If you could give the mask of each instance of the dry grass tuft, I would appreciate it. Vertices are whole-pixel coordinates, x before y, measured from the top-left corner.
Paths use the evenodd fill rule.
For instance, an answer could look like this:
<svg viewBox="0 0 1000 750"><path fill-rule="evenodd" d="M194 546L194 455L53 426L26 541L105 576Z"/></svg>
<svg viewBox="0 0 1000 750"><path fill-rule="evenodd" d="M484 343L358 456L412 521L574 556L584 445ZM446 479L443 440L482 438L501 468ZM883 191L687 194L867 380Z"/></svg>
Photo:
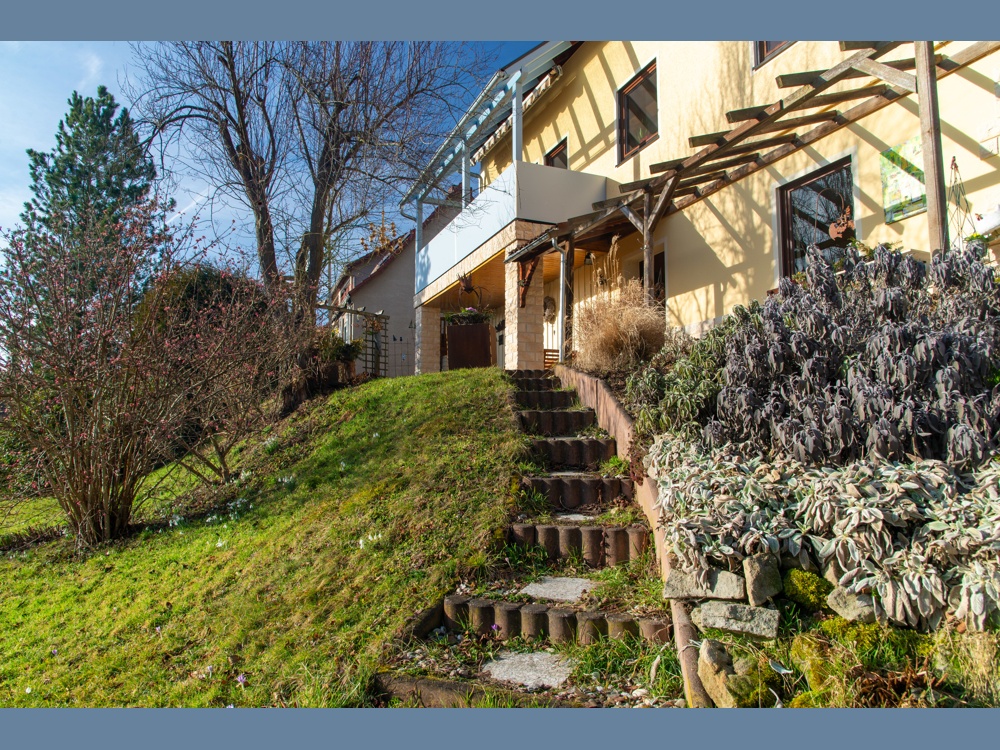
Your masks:
<svg viewBox="0 0 1000 750"><path fill-rule="evenodd" d="M603 291L588 305L578 311L574 324L574 334L577 345L576 365L585 370L601 374L631 370L652 358L664 345L666 328L664 308L660 305L647 305L640 280L623 281L619 276L616 288Z"/></svg>

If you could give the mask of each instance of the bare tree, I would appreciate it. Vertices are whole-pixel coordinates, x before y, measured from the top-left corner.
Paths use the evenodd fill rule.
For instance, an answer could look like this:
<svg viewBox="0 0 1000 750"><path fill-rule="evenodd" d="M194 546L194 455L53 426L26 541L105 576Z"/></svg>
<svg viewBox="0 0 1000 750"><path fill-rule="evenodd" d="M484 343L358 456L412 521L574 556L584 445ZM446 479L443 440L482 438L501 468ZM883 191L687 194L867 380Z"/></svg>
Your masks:
<svg viewBox="0 0 1000 750"><path fill-rule="evenodd" d="M199 172L225 193L234 194L254 213L261 273L270 291L279 278L275 224L283 221L295 280L296 320L314 323L317 294L331 237L352 228L402 194L449 129L486 71L488 52L473 45L443 42L317 42L273 43L199 42L138 47L137 61L143 73L142 91L133 93L138 110L156 133L170 139L190 124Z"/></svg>
<svg viewBox="0 0 1000 750"><path fill-rule="evenodd" d="M153 139L164 149L183 135L182 162L221 193L243 204L252 213L261 275L270 292L280 282L275 239L275 213L280 206L288 143L288 108L282 84L284 69L280 59L281 47L273 42L221 42L174 42L135 46L134 53L143 75L142 89L129 91Z"/></svg>

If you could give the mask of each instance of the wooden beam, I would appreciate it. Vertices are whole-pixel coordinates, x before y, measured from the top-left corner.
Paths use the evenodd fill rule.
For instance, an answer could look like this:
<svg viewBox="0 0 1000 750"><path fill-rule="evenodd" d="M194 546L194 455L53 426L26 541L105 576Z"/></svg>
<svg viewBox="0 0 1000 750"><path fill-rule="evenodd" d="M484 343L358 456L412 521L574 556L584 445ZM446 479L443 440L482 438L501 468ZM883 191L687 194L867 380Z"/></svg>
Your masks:
<svg viewBox="0 0 1000 750"><path fill-rule="evenodd" d="M650 172L655 174L673 169L678 165L674 162L680 163L683 159L679 160L673 160L656 164L650 166ZM726 162L717 162L712 164L713 167L719 168L723 168L748 161L752 161L755 155L744 156L739 159L731 159ZM734 149L731 149L728 154L724 154L721 158L727 158L733 154Z"/></svg>
<svg viewBox="0 0 1000 750"><path fill-rule="evenodd" d="M726 174L725 178L691 192L679 201L675 199L667 214L683 210L699 200L771 164L775 163L806 146L822 139L842 128L888 106L893 102L907 95L905 90L892 88L884 94L865 101L838 115L836 120L824 123L805 133L800 134L795 141L762 155L758 161L736 169ZM995 52L1000 51L1000 41L981 41L974 43L952 56L944 58L935 70L937 79L941 79Z"/></svg>
<svg viewBox="0 0 1000 750"><path fill-rule="evenodd" d="M868 41L839 41L840 51L849 51L873 49L884 42Z"/></svg>
<svg viewBox="0 0 1000 750"><path fill-rule="evenodd" d="M526 299L530 284L535 271L539 263L540 257L535 255L532 259L518 262L518 307L523 309L526 305Z"/></svg>
<svg viewBox="0 0 1000 750"><path fill-rule="evenodd" d="M916 79L914 75L901 71L892 68L879 62L871 60L862 60L856 65L856 69L880 79L894 86L907 89L912 92L916 92Z"/></svg>
<svg viewBox="0 0 1000 750"><path fill-rule="evenodd" d="M652 230L648 222L652 209L652 194L647 190L643 197L643 216L645 220L641 228L642 233L644 269L643 276L643 288L645 292L646 302L651 305L654 301L654 287Z"/></svg>
<svg viewBox="0 0 1000 750"><path fill-rule="evenodd" d="M563 347L561 353L561 358L564 362L572 353L573 314L574 294L574 277L575 243L571 236L566 242L566 246L561 258L563 282L562 300L563 306Z"/></svg>
<svg viewBox="0 0 1000 750"><path fill-rule="evenodd" d="M835 111L812 114L794 118L788 118L771 123L757 132L763 133L772 132L836 119L839 113ZM693 147L701 147L721 142L724 136L731 131L721 131L719 132L690 137L689 144Z"/></svg>
<svg viewBox="0 0 1000 750"><path fill-rule="evenodd" d="M670 204L674 193L679 183L679 176L676 175L668 180L653 206L651 213L646 220L650 233L654 231L659 221L662 217L666 209Z"/></svg>
<svg viewBox="0 0 1000 750"><path fill-rule="evenodd" d="M937 78L934 61L933 41L915 41L914 45L917 64L916 69L918 85L918 108L920 121L929 236L931 253L948 250L949 245L944 171L937 89Z"/></svg>
<svg viewBox="0 0 1000 750"><path fill-rule="evenodd" d="M628 205L623 205L619 208L626 217L636 228L640 232L644 231L644 220L636 214Z"/></svg>
<svg viewBox="0 0 1000 750"><path fill-rule="evenodd" d="M824 71L814 70L779 75L775 77L778 88L790 88L810 84L812 80ZM888 67L900 71L913 70L915 66L915 59L911 58L881 63ZM858 68L845 75L844 79L856 79L865 77L870 74ZM944 55L936 55L936 62L940 62Z"/></svg>
<svg viewBox="0 0 1000 750"><path fill-rule="evenodd" d="M649 169L650 173L659 173L673 169L684 161L688 157L680 157L651 165Z"/></svg>
<svg viewBox="0 0 1000 750"><path fill-rule="evenodd" d="M681 176L686 178L680 181L678 187L683 188L690 186L712 181L720 178L727 173L723 170L719 171L706 172L698 176L686 177L686 174Z"/></svg>
<svg viewBox="0 0 1000 750"><path fill-rule="evenodd" d="M880 86L866 87L816 96L805 102L792 106L785 106L786 111L826 106L852 100L879 95L889 88L886 84ZM751 107L730 111L725 114L730 124L757 118L768 108L756 105ZM778 106L784 103L779 101Z"/></svg>

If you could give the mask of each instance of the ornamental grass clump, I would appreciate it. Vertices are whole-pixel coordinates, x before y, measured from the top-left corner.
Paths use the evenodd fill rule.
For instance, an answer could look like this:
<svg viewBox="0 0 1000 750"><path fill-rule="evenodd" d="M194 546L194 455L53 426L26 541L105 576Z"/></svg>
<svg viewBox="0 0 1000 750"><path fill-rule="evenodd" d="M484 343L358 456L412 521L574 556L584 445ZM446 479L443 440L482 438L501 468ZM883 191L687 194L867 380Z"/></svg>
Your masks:
<svg viewBox="0 0 1000 750"><path fill-rule="evenodd" d="M600 374L630 371L649 360L663 348L665 336L665 313L662 305L649 304L640 281L636 279L620 280L616 289L601 292L588 304L582 307L576 314L574 335L577 349L576 364L582 369Z"/></svg>

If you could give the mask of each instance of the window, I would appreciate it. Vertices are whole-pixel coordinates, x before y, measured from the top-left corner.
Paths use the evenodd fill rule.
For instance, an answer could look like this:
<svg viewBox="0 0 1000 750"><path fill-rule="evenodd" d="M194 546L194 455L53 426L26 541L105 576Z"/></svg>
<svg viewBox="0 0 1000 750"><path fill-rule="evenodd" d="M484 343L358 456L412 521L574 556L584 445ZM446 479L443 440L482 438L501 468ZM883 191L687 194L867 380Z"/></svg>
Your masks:
<svg viewBox="0 0 1000 750"><path fill-rule="evenodd" d="M758 67L785 49L792 42L788 41L754 41L754 67Z"/></svg>
<svg viewBox="0 0 1000 750"><path fill-rule="evenodd" d="M567 140L563 139L559 144L546 154L544 162L546 166L554 167L564 169L568 169L568 155Z"/></svg>
<svg viewBox="0 0 1000 750"><path fill-rule="evenodd" d="M654 62L634 77L618 94L618 119L619 161L624 161L654 139L658 134L657 107L656 66Z"/></svg>
<svg viewBox="0 0 1000 750"><path fill-rule="evenodd" d="M791 276L806 269L805 254L807 246L815 244L822 250L845 246L855 235L853 197L853 178L850 157L779 188L781 276Z"/></svg>

